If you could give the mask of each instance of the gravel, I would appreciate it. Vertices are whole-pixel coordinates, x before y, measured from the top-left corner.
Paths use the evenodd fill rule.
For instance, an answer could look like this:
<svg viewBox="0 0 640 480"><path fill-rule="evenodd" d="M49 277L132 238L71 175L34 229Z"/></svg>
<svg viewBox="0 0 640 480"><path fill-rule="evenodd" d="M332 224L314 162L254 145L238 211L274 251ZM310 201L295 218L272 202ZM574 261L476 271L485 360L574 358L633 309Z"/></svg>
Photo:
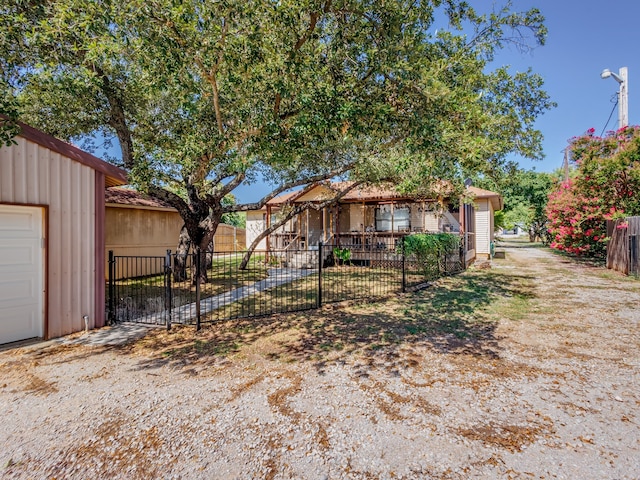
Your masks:
<svg viewBox="0 0 640 480"><path fill-rule="evenodd" d="M223 353L216 350L195 356L176 354L199 338L190 329L165 338L155 331L124 346L97 346L81 342L24 348L0 353L0 410L2 414L0 469L3 478L135 479L140 478L193 479L380 479L555 478L640 479L639 299L640 283L592 266L568 261L541 249L506 247L506 259L494 261L491 271L471 270L463 275L473 279L488 275L505 282L516 277L530 286L523 316L493 313L491 339L479 348L446 332L367 347L355 342L325 353L321 347L299 355L302 346L278 328L294 317L282 316L268 332ZM322 310L295 317L311 323L321 315L392 315L375 305ZM430 291L389 299L385 308L400 309L412 303L429 301ZM502 293L505 302L523 293ZM166 343L150 349L149 338ZM445 288L456 280L445 280L434 288ZM484 307L478 307L470 315L481 315Z"/></svg>

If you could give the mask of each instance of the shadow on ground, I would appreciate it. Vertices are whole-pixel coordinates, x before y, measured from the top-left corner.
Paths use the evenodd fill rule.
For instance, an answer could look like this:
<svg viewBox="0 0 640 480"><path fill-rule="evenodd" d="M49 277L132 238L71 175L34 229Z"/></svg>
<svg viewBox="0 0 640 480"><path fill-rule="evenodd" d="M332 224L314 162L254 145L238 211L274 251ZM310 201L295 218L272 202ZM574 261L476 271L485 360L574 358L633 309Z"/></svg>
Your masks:
<svg viewBox="0 0 640 480"><path fill-rule="evenodd" d="M190 365L214 365L233 355L257 355L286 363L311 362L321 371L327 361L345 361L348 356L355 354L388 362L398 358L400 350L421 345L446 355L469 355L491 359L500 357L500 340L496 335L497 322L513 302L525 303L534 296L533 279L524 275L512 275L491 270L470 270L459 276L442 279L435 285L420 292L366 302L329 305L318 311L278 315L264 318L242 319L206 326L198 333L191 327L178 327L171 332L153 331L144 338L123 348L142 353L145 358L139 364L140 368L155 368L166 365L186 368Z"/></svg>

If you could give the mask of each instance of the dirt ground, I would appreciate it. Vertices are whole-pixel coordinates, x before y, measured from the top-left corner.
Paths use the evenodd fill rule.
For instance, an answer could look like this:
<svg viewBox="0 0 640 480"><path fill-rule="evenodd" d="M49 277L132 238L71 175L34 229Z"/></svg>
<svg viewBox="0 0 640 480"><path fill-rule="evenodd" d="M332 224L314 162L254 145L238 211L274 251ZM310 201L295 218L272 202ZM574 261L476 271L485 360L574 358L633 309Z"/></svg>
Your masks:
<svg viewBox="0 0 640 480"><path fill-rule="evenodd" d="M60 344L0 352L0 475L4 478L346 479L446 479L495 478L640 479L640 282L587 263L574 261L539 247L516 243L506 246L506 259L494 260L492 268L478 268L439 281L426 290L362 304L328 305L322 311L229 322L194 332L193 328L153 329L143 338L118 347Z"/></svg>

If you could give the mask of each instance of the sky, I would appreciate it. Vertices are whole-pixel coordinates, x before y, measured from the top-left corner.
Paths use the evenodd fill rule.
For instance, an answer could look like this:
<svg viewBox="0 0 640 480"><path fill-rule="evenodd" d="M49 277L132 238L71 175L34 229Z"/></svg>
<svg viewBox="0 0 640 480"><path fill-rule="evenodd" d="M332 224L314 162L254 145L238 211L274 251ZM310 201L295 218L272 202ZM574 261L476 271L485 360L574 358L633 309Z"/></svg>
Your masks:
<svg viewBox="0 0 640 480"><path fill-rule="evenodd" d="M640 0L621 0L610 2L603 0L513 0L513 10L524 11L533 7L538 8L545 17L548 34L546 44L529 52L523 53L512 47L508 47L498 54L495 60L496 65L510 65L511 72L524 71L530 68L544 78L544 88L558 106L539 117L535 127L542 132L545 158L540 161L511 157L519 163L522 168L550 172L562 166L564 151L570 138L582 134L592 127L599 136L611 115L606 131L618 129L618 111L614 107L619 84L612 78L602 79L599 74L606 68L618 74L620 67L628 67L629 123L633 125L640 123L640 29L637 22L640 17ZM240 202L256 201L270 190L265 184L255 184L250 186L241 186L234 192ZM495 3L491 0L470 0L471 4L478 9L488 8Z"/></svg>
<svg viewBox="0 0 640 480"><path fill-rule="evenodd" d="M521 11L536 6L545 17L548 35L546 44L525 55L512 50L505 51L496 59L499 63L509 65L521 72L529 67L542 76L545 82L545 89L558 106L539 117L536 126L544 136L543 147L546 158L541 161L519 160L520 165L524 168L550 172L562 166L563 151L571 137L582 134L592 127L600 135L615 104L618 83L612 78L603 79L599 76L606 67L617 74L621 67L628 67L629 123L633 125L640 123L640 29L637 22L640 17L640 3L636 0L625 0L610 2L595 0L514 0L514 7ZM618 112L616 107L606 130L618 129Z"/></svg>

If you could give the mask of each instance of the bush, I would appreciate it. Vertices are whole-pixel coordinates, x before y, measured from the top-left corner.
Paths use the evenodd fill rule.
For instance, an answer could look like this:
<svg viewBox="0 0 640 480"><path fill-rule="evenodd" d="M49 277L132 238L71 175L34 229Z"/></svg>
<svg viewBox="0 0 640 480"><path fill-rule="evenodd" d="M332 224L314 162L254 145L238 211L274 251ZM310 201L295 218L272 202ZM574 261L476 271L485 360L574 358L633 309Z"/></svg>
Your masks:
<svg viewBox="0 0 640 480"><path fill-rule="evenodd" d="M432 280L439 277L441 272L441 266L445 256L454 252L459 249L460 243L460 238L457 234L443 233L435 234L417 234L404 237L404 252L407 257L413 256L425 280Z"/></svg>
<svg viewBox="0 0 640 480"><path fill-rule="evenodd" d="M606 253L607 238L605 221L640 214L640 132L640 127L625 127L602 137L595 136L592 128L586 135L572 139L570 147L576 170L572 179L561 184L550 194L547 209L551 239L550 247L577 255L603 257Z"/></svg>
<svg viewBox="0 0 640 480"><path fill-rule="evenodd" d="M337 264L350 264L352 254L350 250L346 248L343 249L336 247L333 250L333 256Z"/></svg>

